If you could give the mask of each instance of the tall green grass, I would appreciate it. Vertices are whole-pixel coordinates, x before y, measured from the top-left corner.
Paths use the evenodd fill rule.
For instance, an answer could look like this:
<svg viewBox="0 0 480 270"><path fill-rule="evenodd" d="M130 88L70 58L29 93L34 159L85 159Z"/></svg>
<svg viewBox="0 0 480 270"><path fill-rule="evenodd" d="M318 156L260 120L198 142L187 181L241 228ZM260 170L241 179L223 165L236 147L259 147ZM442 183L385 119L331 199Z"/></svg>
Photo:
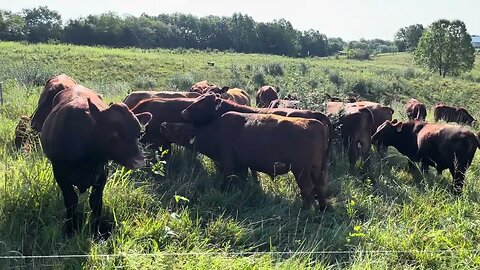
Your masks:
<svg viewBox="0 0 480 270"><path fill-rule="evenodd" d="M110 173L104 197L104 222L112 228L112 235L106 240L93 239L89 231L88 194L82 194L78 208L84 224L81 231L72 239L65 239L62 233L64 213L63 200L53 177L50 164L40 151L14 150L12 143L15 125L20 115L29 114L34 110L41 87L35 78L40 77L44 79L57 72L65 72L80 82L100 91L110 101L120 101L127 92L139 86L142 78L154 83L159 89L182 89L193 81L204 79L221 84L238 83L253 94L257 86L254 77L260 72L267 83L279 86L282 94L297 93L308 107L321 108L325 93L341 95L354 92L364 97L393 104L397 117L404 118L402 112L403 101L411 96L422 99L429 104L444 100L452 103L456 100L476 113L475 105L479 84L465 77L442 79L411 66L410 56L405 54L384 55L360 62L342 59L293 59L273 56L194 52L125 50L57 45L24 45L16 43L0 43L0 62L12 64L0 67L0 80L4 81L4 104L0 109L0 268L175 269L298 269L302 268L325 269L345 268L350 269L478 269L480 262L478 247L480 237L479 154L475 158L467 174L464 193L456 197L451 191L451 177L446 172L438 177L433 171L422 179L416 179L406 171L407 165L405 158L392 149L385 161L373 156L373 179L363 180L355 174L349 174L347 159L339 148L335 149L330 168L329 202L331 206L327 212L302 211L299 192L292 174L280 176L273 181L262 175L257 182L250 178L237 180L227 188L220 187L220 177L210 159L175 146L171 158L165 165L165 176L149 169L128 171L112 163L108 167ZM22 258L18 255L48 256L76 254L89 256L67 257ZM28 67L33 59L39 61L36 66ZM206 60L216 62L214 67L207 66ZM31 72L44 75L30 77ZM12 260L1 256L18 256ZM470 75L478 74L479 66Z"/></svg>

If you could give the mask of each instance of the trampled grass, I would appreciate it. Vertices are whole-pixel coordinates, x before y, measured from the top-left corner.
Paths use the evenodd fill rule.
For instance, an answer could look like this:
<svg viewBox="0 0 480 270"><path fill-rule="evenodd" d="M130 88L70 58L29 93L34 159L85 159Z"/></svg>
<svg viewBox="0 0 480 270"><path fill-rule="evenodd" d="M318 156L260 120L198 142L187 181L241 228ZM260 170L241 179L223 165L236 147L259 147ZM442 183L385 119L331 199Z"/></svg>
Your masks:
<svg viewBox="0 0 480 270"><path fill-rule="evenodd" d="M296 93L309 108L321 108L326 94L335 95L358 94L362 97L394 104L397 117L402 118L402 104L407 98L416 97L430 105L440 101L466 107L478 117L480 66L458 78L442 78L413 67L409 54L379 55L368 61L351 61L344 59L295 59L276 56L187 51L91 48L65 45L28 45L17 43L0 43L0 76L4 89L4 103L0 109L0 255L16 258L0 258L0 268L16 268L161 269L268 269L272 268L289 269L309 268L318 269L346 268L351 269L478 269L480 262L478 246L480 239L480 158L478 154L468 172L464 193L456 197L451 191L451 177L446 172L438 177L433 171L422 180L413 178L406 170L406 160L392 149L385 161L374 155L373 179L365 181L349 173L346 159L338 149L330 166L330 210L324 213L302 211L298 189L292 175L279 176L273 181L263 175L258 183L251 179L237 180L228 190L220 187L220 178L212 161L181 148L174 148L171 159L165 166L165 177L148 169L128 171L112 163L104 198L104 220L112 229L112 236L105 240L94 240L88 230L88 194L82 194L78 213L86 212L83 230L70 240L62 236L64 212L62 197L52 175L50 163L39 150L14 150L12 144L14 129L20 115L29 115L34 110L41 87L47 77L55 73L66 72L78 81L101 92L108 101L120 101L129 90L154 85L159 89L181 89L200 79L246 88L252 95L262 81L279 86L282 94ZM19 255L53 257L23 258ZM214 67L207 66L206 61L216 62ZM277 76L279 68L285 74Z"/></svg>

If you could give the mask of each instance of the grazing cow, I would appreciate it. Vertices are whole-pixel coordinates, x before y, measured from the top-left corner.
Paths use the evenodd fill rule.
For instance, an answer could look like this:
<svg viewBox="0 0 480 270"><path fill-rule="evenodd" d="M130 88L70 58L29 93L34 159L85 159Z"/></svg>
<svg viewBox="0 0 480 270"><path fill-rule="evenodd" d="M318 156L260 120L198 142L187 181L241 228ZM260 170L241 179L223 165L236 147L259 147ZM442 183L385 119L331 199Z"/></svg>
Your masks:
<svg viewBox="0 0 480 270"><path fill-rule="evenodd" d="M287 108L296 109L300 109L300 101L296 100L282 99L276 99L272 101L268 107L269 108Z"/></svg>
<svg viewBox="0 0 480 270"><path fill-rule="evenodd" d="M136 91L131 93L124 99L123 103L124 103L131 109L135 107L140 101L148 99L157 98L195 98L201 95L200 93L194 92L180 92L158 91Z"/></svg>
<svg viewBox="0 0 480 270"><path fill-rule="evenodd" d="M471 125L475 120L471 114L465 109L460 107L458 108L445 105L441 104L437 104L435 107L434 112L434 117L436 122L440 120L443 120L447 122L455 122L460 124L464 124Z"/></svg>
<svg viewBox="0 0 480 270"><path fill-rule="evenodd" d="M112 160L130 169L145 165L144 157L138 146L138 139L141 129L141 125L146 125L151 118L151 114L147 113L134 115L124 103L118 103L108 106L103 102L95 92L82 86L78 85L62 91L57 94L52 104L53 108L45 120L41 134L41 141L44 153L51 162L55 179L60 188L63 195L67 216L66 232L70 237L76 230L77 223L75 215L75 209L78 202L78 196L74 189L75 185L82 194L92 186L89 203L92 211L92 219L93 229L98 233L102 208L102 195L107 178L106 165L108 160Z"/></svg>
<svg viewBox="0 0 480 270"><path fill-rule="evenodd" d="M145 144L150 144L155 151L160 147L164 150L169 150L172 142L162 135L158 133L161 123L166 122L185 122L185 120L182 116L182 111L192 104L197 99L189 98L183 98L161 99L158 98L154 99L149 99L141 101L138 105L133 108L132 112L136 114L141 113L148 112L153 116L140 141Z"/></svg>
<svg viewBox="0 0 480 270"><path fill-rule="evenodd" d="M47 81L38 101L38 105L36 109L31 118L31 123L32 129L38 132L41 132L43 124L53 107L52 104L54 97L61 91L68 88L75 86L77 83L71 78L64 74L52 77Z"/></svg>
<svg viewBox="0 0 480 270"><path fill-rule="evenodd" d="M408 119L411 120L418 120L425 121L427 113L426 106L422 103L417 100L412 98L406 103L405 108L407 115Z"/></svg>
<svg viewBox="0 0 480 270"><path fill-rule="evenodd" d="M189 91L192 92L196 92L202 94L206 93L209 91L213 91L215 92L220 90L220 88L216 85L208 83L207 79L196 83L190 87Z"/></svg>
<svg viewBox="0 0 480 270"><path fill-rule="evenodd" d="M263 86L257 91L256 96L256 106L260 108L267 108L271 103L273 101L279 98L278 95L277 89L271 86L267 85Z"/></svg>
<svg viewBox="0 0 480 270"><path fill-rule="evenodd" d="M364 170L369 169L370 165L371 133L370 134L373 124L373 115L369 108L363 107L363 108L348 106L344 102L328 102L326 112L328 116L340 115L337 124L340 125L340 131L344 150L348 152L349 162L351 171L353 171L357 160L361 157L365 163Z"/></svg>
<svg viewBox="0 0 480 270"><path fill-rule="evenodd" d="M328 127L316 120L281 116L269 114L256 114L232 112L227 112L209 124L199 127L186 123L163 123L161 131L171 140L178 144L193 148L220 163L224 176L228 177L240 171L244 171L248 168L266 173L272 177L292 171L299 186L305 209L310 207L316 198L322 210L326 207L327 170L327 153Z"/></svg>
<svg viewBox="0 0 480 270"><path fill-rule="evenodd" d="M372 140L386 146L394 146L401 153L409 158L409 166L411 170L415 167L412 162L421 162L422 170L426 172L429 166L435 167L439 175L444 169L449 169L453 179L453 187L455 192L461 192L464 183L465 173L471 163L475 153L476 148L480 146L477 136L469 130L463 127L444 124L436 124L415 120L403 123L403 122L391 121L387 121L378 128L377 132L373 135Z"/></svg>

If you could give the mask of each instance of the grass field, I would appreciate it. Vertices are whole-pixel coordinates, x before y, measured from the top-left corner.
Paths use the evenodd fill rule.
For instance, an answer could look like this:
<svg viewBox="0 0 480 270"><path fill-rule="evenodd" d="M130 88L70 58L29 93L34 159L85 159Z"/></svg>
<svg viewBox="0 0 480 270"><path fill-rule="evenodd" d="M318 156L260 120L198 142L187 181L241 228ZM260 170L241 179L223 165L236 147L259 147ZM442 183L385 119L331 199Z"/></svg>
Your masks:
<svg viewBox="0 0 480 270"><path fill-rule="evenodd" d="M413 96L431 106L439 101L468 108L476 118L480 117L480 66L478 57L473 71L456 78L442 78L414 67L410 54L377 55L370 62L331 58L297 59L277 56L172 50L109 49L61 45L32 45L0 42L0 77L4 90L4 101L0 109L0 268L55 269L87 268L92 269L266 269L272 268L289 269L309 268L314 269L478 269L480 265L480 182L480 157L478 153L468 172L463 195L455 196L451 191L451 176L446 173L438 177L433 170L422 181L416 180L406 171L406 160L392 149L385 161L374 155L374 184L349 174L346 158L338 150L330 166L329 201L332 207L328 212L302 211L300 195L292 174L281 176L272 181L263 174L258 183L250 179L240 180L228 190L219 187L220 177L211 161L181 148L174 148L172 158L162 167L166 172L150 169L127 171L112 163L104 199L104 220L113 227L112 236L103 241L93 239L88 230L88 214L82 231L70 240L62 236L64 209L61 194L53 178L50 164L40 150L14 150L12 144L14 129L20 115L32 113L45 80L53 74L66 73L81 83L102 93L107 101L120 101L131 90L152 87L164 90L184 89L202 78L223 85L242 87L252 95L261 84L271 84L279 87L282 95L294 93L301 97L304 107L322 110L325 94L342 96L354 93L363 98L393 104L397 118L405 118L401 104ZM79 210L88 212L88 194L81 195ZM19 255L53 257L23 258ZM216 62L213 67L207 66L207 61Z"/></svg>

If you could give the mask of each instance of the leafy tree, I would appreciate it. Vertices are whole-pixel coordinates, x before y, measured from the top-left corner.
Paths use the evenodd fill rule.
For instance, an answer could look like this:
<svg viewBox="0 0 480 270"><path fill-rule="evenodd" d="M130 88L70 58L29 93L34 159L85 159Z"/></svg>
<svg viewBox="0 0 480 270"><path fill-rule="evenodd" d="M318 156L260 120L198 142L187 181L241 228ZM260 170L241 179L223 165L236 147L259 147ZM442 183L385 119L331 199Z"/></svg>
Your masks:
<svg viewBox="0 0 480 270"><path fill-rule="evenodd" d="M328 53L329 55L333 55L340 51L342 51L346 44L341 38L328 38Z"/></svg>
<svg viewBox="0 0 480 270"><path fill-rule="evenodd" d="M23 40L25 37L23 30L25 26L25 22L22 16L18 14L8 11L0 10L0 40L7 40L16 41Z"/></svg>
<svg viewBox="0 0 480 270"><path fill-rule="evenodd" d="M414 54L414 59L416 63L425 67L435 72L444 77L447 75L456 75L461 72L470 70L473 68L475 57L475 51L471 41L471 36L468 34L464 23L458 20L451 21L447 20L440 20L433 23L423 34L420 40L417 48Z"/></svg>
<svg viewBox="0 0 480 270"><path fill-rule="evenodd" d="M308 55L317 56L328 56L328 44L327 37L317 31L313 30L309 30L302 33L300 37L300 56L310 56Z"/></svg>
<svg viewBox="0 0 480 270"><path fill-rule="evenodd" d="M23 11L25 24L24 31L27 35L28 41L33 42L45 42L51 39L60 40L62 33L62 20L60 14L56 11L48 9L48 7L44 6L39 6L41 7L30 9L24 9Z"/></svg>
<svg viewBox="0 0 480 270"><path fill-rule="evenodd" d="M413 25L409 25L411 26L401 28L395 35L395 43L397 46L399 51L403 51L407 50L411 51L415 50L422 35L424 31L424 28L422 24L417 24Z"/></svg>

